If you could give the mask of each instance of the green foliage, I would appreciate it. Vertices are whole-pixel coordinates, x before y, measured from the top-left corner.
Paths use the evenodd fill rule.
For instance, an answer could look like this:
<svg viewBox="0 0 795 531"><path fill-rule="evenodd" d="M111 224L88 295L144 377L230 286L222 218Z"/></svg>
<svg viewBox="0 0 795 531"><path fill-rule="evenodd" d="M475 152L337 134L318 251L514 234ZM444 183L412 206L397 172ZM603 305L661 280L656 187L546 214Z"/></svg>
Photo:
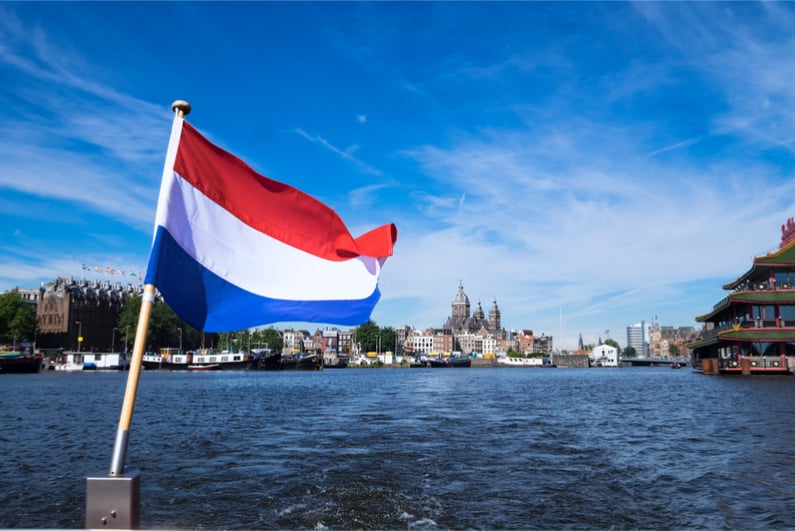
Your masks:
<svg viewBox="0 0 795 531"><path fill-rule="evenodd" d="M355 329L355 342L359 344L364 352L371 352L378 351L379 343L380 338L380 352L395 351L396 339L396 331L391 327L379 328L373 321L369 321Z"/></svg>
<svg viewBox="0 0 795 531"><path fill-rule="evenodd" d="M669 352L672 357L679 357L680 355L680 351L679 347L675 344L670 344L669 347Z"/></svg>
<svg viewBox="0 0 795 531"><path fill-rule="evenodd" d="M379 327L371 320L356 328L355 333L355 342L359 344L364 352L376 351L378 343L378 339Z"/></svg>
<svg viewBox="0 0 795 531"><path fill-rule="evenodd" d="M198 348L202 342L202 333L183 322L166 303L160 302L154 304L150 313L145 350L157 352L161 348L169 347L176 348L180 347L180 337L181 335L183 351ZM132 350L137 327L141 304L141 296L135 295L127 298L123 309L119 316L117 329L121 331L121 338L128 334L128 348Z"/></svg>
<svg viewBox="0 0 795 531"><path fill-rule="evenodd" d="M258 329L253 332L252 337L252 347L256 342L257 348L269 348L276 352L281 351L284 345L283 338L281 332L272 327L264 329Z"/></svg>
<svg viewBox="0 0 795 531"><path fill-rule="evenodd" d="M548 355L542 352L535 352L528 354L522 354L511 348L507 353L507 356L511 358L540 358L544 359L549 357Z"/></svg>
<svg viewBox="0 0 795 531"><path fill-rule="evenodd" d="M617 349L615 350L620 353L621 351L620 345L619 345L617 341L611 338L609 338L603 341L603 344L611 346Z"/></svg>
<svg viewBox="0 0 795 531"><path fill-rule="evenodd" d="M11 292L0 294L0 341L11 344L14 343L18 344L22 341L33 341L36 328L36 317L34 308L26 303L19 293Z"/></svg>
<svg viewBox="0 0 795 531"><path fill-rule="evenodd" d="M623 351L622 356L628 358L637 357L637 352L635 348L630 346L629 346Z"/></svg>

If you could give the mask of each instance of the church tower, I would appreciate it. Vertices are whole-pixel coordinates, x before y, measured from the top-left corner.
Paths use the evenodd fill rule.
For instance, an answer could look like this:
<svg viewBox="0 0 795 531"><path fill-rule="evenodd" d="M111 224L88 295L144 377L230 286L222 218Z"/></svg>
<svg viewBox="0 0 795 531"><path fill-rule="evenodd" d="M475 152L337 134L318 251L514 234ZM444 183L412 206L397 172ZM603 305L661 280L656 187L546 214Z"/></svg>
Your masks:
<svg viewBox="0 0 795 531"><path fill-rule="evenodd" d="M495 333L501 330L501 316L499 308L498 309L496 298L494 298L492 307L489 313L489 330Z"/></svg>
<svg viewBox="0 0 795 531"><path fill-rule="evenodd" d="M452 303L452 321L463 324L470 316L470 302L468 296L464 293L462 281L460 282L457 294L455 296Z"/></svg>
<svg viewBox="0 0 795 531"><path fill-rule="evenodd" d="M481 305L480 301L478 301L476 310L475 311L472 317L478 321L485 321L485 315Z"/></svg>

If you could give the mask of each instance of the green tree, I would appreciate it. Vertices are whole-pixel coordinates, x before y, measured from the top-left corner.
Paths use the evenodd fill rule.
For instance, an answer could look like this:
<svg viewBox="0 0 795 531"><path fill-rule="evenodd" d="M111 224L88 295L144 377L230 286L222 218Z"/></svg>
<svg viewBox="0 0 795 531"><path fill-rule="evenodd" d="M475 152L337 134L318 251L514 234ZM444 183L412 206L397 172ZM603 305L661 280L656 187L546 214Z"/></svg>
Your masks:
<svg viewBox="0 0 795 531"><path fill-rule="evenodd" d="M623 351L622 356L625 357L631 358L633 357L637 357L637 352L635 348L630 346L629 346Z"/></svg>
<svg viewBox="0 0 795 531"><path fill-rule="evenodd" d="M283 350L284 341L281 332L272 327L262 330L258 330L261 337L263 347L266 346L276 352Z"/></svg>
<svg viewBox="0 0 795 531"><path fill-rule="evenodd" d="M20 294L15 292L0 294L0 341L8 343L18 343L21 341L33 341L36 328L36 317L34 308L26 303Z"/></svg>
<svg viewBox="0 0 795 531"><path fill-rule="evenodd" d="M669 352L672 357L679 357L680 355L680 351L679 347L675 344L670 344L669 347Z"/></svg>
<svg viewBox="0 0 795 531"><path fill-rule="evenodd" d="M396 346L396 333L393 327L384 327L379 329L381 350L383 352L390 351L394 353Z"/></svg>
<svg viewBox="0 0 795 531"><path fill-rule="evenodd" d="M376 351L378 343L379 327L371 320L356 328L355 333L355 339L356 343L360 344L363 351L368 352Z"/></svg>
<svg viewBox="0 0 795 531"><path fill-rule="evenodd" d="M605 340L604 339L604 344L607 345L614 347L619 354L621 352L621 348L617 341L613 339L609 338Z"/></svg>
<svg viewBox="0 0 795 531"><path fill-rule="evenodd" d="M173 311L165 302L157 302L152 306L148 327L145 350L157 352L160 348L169 347L175 348L179 347L181 338L183 350L195 349L202 344L202 333L186 324ZM141 304L141 296L133 295L127 299L118 319L118 329L129 333L129 341L128 348L132 349L135 333L137 327Z"/></svg>

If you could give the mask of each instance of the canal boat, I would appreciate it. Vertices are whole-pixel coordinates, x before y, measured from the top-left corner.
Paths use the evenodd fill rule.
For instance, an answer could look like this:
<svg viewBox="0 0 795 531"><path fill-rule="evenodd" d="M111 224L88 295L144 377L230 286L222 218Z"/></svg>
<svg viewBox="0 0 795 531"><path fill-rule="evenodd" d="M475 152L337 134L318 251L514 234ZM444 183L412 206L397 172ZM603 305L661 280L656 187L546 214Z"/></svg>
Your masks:
<svg viewBox="0 0 795 531"><path fill-rule="evenodd" d="M795 371L795 222L791 217L782 228L781 242L778 249L754 258L751 267L735 280L724 285L723 289L729 291L728 295L714 305L711 311L695 319L705 324L698 339L687 346L693 350L692 357L696 369L706 374L753 374L786 375Z"/></svg>
<svg viewBox="0 0 795 531"><path fill-rule="evenodd" d="M82 370L96 370L100 371L107 370L124 370L129 369L129 361L124 353L110 353L104 352L102 353L87 353L83 355Z"/></svg>
<svg viewBox="0 0 795 531"><path fill-rule="evenodd" d="M0 374L5 373L38 373L41 369L43 362L43 356L39 354L32 355L19 352L6 352L0 354Z"/></svg>
<svg viewBox="0 0 795 531"><path fill-rule="evenodd" d="M253 355L240 352L234 353L224 352L216 352L211 349L201 349L197 351L182 352L172 348L162 348L159 354L147 353L143 354L142 363L144 369L151 370L242 370L254 368L255 360Z"/></svg>
<svg viewBox="0 0 795 531"><path fill-rule="evenodd" d="M427 366L433 368L462 368L471 367L471 358L464 356L451 356L448 358L441 357L437 358L428 358L426 361Z"/></svg>
<svg viewBox="0 0 795 531"><path fill-rule="evenodd" d="M83 353L77 352L65 352L58 356L54 364L54 370L64 372L78 372L83 370Z"/></svg>
<svg viewBox="0 0 795 531"><path fill-rule="evenodd" d="M349 364L349 357L342 355L340 355L333 351L328 352L324 353L322 361L323 361L323 367L331 369L340 368L347 368Z"/></svg>
<svg viewBox="0 0 795 531"><path fill-rule="evenodd" d="M323 361L320 356L314 354L301 356L297 355L281 356L281 370L307 370L314 371L323 369Z"/></svg>

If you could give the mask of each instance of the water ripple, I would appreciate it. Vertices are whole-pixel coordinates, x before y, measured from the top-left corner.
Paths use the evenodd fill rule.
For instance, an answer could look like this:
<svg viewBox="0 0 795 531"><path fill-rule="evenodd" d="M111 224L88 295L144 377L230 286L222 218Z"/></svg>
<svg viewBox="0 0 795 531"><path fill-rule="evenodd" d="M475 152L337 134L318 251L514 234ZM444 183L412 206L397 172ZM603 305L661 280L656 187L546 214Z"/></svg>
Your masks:
<svg viewBox="0 0 795 531"><path fill-rule="evenodd" d="M795 435L795 381L787 378L714 378L668 369L572 370L495 369L433 370L352 370L311 373L143 373L126 463L142 473L142 526L146 528L271 529L795 529L791 448ZM8 396L25 396L27 400L0 412L2 459L0 470L0 527L75 528L84 525L85 477L107 469L127 375L112 373L88 374L3 375L2 382Z"/></svg>

